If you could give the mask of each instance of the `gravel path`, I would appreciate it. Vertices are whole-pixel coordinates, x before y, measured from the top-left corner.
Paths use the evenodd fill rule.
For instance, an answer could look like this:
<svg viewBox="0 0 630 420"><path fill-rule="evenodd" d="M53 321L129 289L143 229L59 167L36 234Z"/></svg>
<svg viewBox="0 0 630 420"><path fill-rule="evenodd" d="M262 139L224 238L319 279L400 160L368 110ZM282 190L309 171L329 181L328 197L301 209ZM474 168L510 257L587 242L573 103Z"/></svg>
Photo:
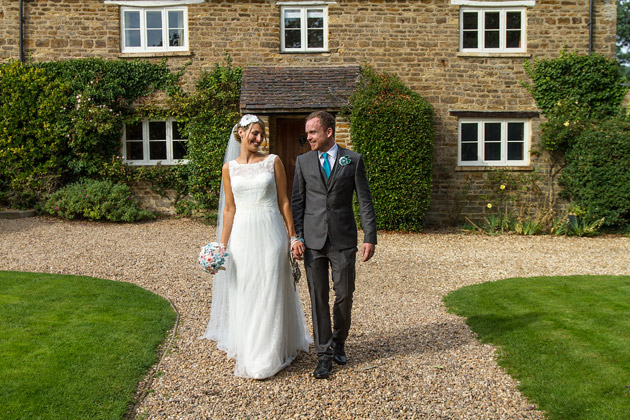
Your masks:
<svg viewBox="0 0 630 420"><path fill-rule="evenodd" d="M209 318L211 297L211 278L196 266L196 256L201 246L214 238L214 229L192 219L164 219L146 223L127 225L63 221L41 217L0 221L0 269L85 275L134 283L170 299L181 315L177 335L159 367L160 373L150 384L151 390L138 408L136 418L151 419L543 419L542 414L517 391L517 384L495 364L493 347L478 343L462 319L445 312L441 299L444 294L465 285L519 276L586 274L630 274L630 238L613 236L589 238L501 236L497 237L442 233L408 234L380 233L376 256L369 263L359 263L352 330L346 346L349 358L348 365L335 369L329 380L314 380L311 375L317 361L313 353L300 355L292 365L269 380L259 381L233 377L233 365L212 341L199 340ZM311 314L305 281L299 285L305 310Z"/></svg>

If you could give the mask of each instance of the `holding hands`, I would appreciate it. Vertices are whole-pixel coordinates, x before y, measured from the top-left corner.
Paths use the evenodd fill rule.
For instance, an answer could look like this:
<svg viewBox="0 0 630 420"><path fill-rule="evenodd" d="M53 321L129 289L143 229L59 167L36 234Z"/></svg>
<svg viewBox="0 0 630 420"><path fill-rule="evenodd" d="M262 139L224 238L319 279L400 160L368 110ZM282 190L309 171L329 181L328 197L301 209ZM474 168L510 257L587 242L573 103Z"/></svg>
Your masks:
<svg viewBox="0 0 630 420"><path fill-rule="evenodd" d="M290 240L291 251L293 256L295 259L302 260L305 249L304 241L303 239L296 236L292 236Z"/></svg>

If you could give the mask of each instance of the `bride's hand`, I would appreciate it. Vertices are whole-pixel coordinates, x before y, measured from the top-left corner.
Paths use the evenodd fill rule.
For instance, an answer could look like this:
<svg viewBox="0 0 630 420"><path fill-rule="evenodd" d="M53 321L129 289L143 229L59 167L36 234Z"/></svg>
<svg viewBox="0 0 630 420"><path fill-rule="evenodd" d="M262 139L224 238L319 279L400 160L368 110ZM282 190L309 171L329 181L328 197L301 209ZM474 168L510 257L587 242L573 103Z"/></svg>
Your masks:
<svg viewBox="0 0 630 420"><path fill-rule="evenodd" d="M294 258L301 260L303 257L304 252L305 248L304 244L300 241L294 241L291 246L291 251Z"/></svg>

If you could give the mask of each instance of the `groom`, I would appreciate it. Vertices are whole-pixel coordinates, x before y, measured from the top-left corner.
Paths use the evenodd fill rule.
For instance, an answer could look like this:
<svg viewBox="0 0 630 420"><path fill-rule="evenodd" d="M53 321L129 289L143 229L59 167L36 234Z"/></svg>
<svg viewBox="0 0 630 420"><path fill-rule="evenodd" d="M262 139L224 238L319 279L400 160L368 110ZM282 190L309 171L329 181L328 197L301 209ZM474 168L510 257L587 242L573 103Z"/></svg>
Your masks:
<svg viewBox="0 0 630 420"><path fill-rule="evenodd" d="M357 194L364 236L361 252L362 261L367 261L373 256L377 239L376 219L362 156L350 150L338 146L334 140L335 118L327 112L318 111L309 115L306 120L306 134L312 150L297 157L291 204L297 236L304 239L305 251L301 242L296 241L291 245L295 257L303 257L311 300L315 348L318 358L318 364L313 377L320 379L328 377L332 368L332 360L341 365L347 362L344 345L350 328L353 293L355 289L355 262L357 250L357 227L353 211L353 194ZM329 306L329 265L331 269L335 296L332 327Z"/></svg>

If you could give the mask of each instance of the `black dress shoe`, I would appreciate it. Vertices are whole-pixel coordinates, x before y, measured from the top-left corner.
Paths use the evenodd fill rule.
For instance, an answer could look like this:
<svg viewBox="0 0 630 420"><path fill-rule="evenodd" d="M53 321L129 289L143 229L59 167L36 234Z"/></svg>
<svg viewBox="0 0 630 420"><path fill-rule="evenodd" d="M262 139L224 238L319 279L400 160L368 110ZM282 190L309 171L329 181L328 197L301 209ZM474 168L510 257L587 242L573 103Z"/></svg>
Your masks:
<svg viewBox="0 0 630 420"><path fill-rule="evenodd" d="M340 365L344 365L347 363L347 359L344 347L344 344L339 344L334 347L334 352L333 359L336 363Z"/></svg>
<svg viewBox="0 0 630 420"><path fill-rule="evenodd" d="M332 368L332 364L330 360L319 360L318 364L313 374L313 376L317 379L323 379L328 377Z"/></svg>

